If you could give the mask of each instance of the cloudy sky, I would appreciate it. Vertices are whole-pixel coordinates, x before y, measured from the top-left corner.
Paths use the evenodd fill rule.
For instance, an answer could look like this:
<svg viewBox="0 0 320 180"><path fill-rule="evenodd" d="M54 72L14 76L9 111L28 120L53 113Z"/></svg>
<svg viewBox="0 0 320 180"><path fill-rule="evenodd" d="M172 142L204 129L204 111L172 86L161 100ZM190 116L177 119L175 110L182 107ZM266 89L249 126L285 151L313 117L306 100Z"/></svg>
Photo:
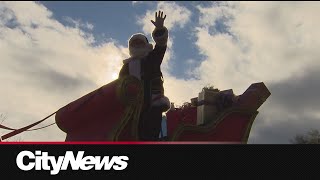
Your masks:
<svg viewBox="0 0 320 180"><path fill-rule="evenodd" d="M127 40L131 34L139 32L145 33L149 38L153 27L151 21L156 10L163 10L167 16L165 23L169 30L169 47L162 65L165 81L165 92L172 102L179 105L196 96L203 86L210 84L222 90L232 88L237 95L242 94L251 83L264 82L273 95L260 107L259 113L253 125L248 143L289 143L289 139L298 133L303 133L312 128L320 129L319 66L320 48L320 21L316 18L320 16L320 2L143 2L46 2L0 2L0 81L2 85L0 89L0 113L6 117L0 119L4 125L18 128L42 119L66 104L110 82L117 77L123 59L128 57ZM64 141L65 134L54 125L43 130L21 133L8 141ZM39 125L42 126L54 122L54 117ZM0 130L1 135L9 132L5 130Z"/></svg>

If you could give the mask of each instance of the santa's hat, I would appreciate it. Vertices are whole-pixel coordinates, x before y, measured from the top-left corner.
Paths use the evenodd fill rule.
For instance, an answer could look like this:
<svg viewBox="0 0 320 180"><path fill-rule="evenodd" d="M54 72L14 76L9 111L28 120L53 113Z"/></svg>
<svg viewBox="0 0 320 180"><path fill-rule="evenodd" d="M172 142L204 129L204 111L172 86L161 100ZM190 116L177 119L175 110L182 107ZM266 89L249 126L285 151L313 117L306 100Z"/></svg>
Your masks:
<svg viewBox="0 0 320 180"><path fill-rule="evenodd" d="M140 33L135 33L137 34L133 34L130 38L128 44L129 48L131 46L132 42L136 40L140 40L144 42L146 43L144 44L148 44L149 42L147 38L144 34Z"/></svg>
<svg viewBox="0 0 320 180"><path fill-rule="evenodd" d="M149 52L153 50L153 45L149 43L149 42L147 38L144 34L140 33L139 33L132 35L128 42L128 44L130 56L136 56L136 57L140 56L144 56L149 53ZM143 45L141 46L134 46L133 42L137 42L138 41Z"/></svg>

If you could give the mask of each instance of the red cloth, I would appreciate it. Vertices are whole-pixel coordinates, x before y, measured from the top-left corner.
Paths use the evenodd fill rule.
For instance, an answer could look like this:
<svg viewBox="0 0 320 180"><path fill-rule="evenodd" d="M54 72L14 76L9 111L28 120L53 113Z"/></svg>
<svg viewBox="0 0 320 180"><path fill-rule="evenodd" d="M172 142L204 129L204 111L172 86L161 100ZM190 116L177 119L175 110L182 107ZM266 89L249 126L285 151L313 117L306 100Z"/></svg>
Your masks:
<svg viewBox="0 0 320 180"><path fill-rule="evenodd" d="M106 141L108 136L109 136L119 122L124 111L124 105L122 105L117 97L116 91L117 81L114 81L72 102L65 107L59 110L56 115L56 123L60 129L67 133L66 141Z"/></svg>

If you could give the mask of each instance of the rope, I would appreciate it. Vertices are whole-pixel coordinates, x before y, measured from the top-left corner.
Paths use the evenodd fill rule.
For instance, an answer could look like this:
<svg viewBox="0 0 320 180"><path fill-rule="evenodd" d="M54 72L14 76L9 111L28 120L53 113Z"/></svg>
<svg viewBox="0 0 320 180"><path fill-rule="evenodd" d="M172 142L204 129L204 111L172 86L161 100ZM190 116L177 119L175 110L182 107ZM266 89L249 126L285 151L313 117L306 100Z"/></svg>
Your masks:
<svg viewBox="0 0 320 180"><path fill-rule="evenodd" d="M41 127L28 130L26 131L31 131L43 129L47 127L49 127L57 123L54 123L56 122L52 123L48 125Z"/></svg>
<svg viewBox="0 0 320 180"><path fill-rule="evenodd" d="M16 135L25 131L33 131L43 129L45 128L53 125L56 124L55 122L45 126L37 128L32 129L28 129L42 122L55 114L61 109L67 106L68 106L68 104L64 106L58 110L53 113L49 115L43 119L37 122L32 124L19 129L16 129L4 126L0 124L0 128L9 130L13 130L13 131L5 135L1 136L0 137L0 142L5 139L12 137L12 136Z"/></svg>
<svg viewBox="0 0 320 180"><path fill-rule="evenodd" d="M117 90L117 94L120 99L121 102L127 107L120 121L121 123L120 127L118 128L113 140L118 142L118 137L127 123L131 120L132 120L132 127L131 131L134 138L138 139L138 133L137 135L138 127L138 123L140 118L140 114L143 106L143 83L136 78L132 76L127 76L127 77L119 79L119 82ZM130 85L136 85L138 89L138 94L134 95L130 95L128 91L128 86Z"/></svg>
<svg viewBox="0 0 320 180"><path fill-rule="evenodd" d="M25 131L32 131L42 129L53 125L57 123L54 123L56 122L52 123L48 125L41 127L27 130ZM0 128L8 130L18 130L13 128L12 128L5 126L4 126L0 124Z"/></svg>
<svg viewBox="0 0 320 180"><path fill-rule="evenodd" d="M57 111L49 115L43 119L30 125L24 127L19 129L15 129L15 130L2 136L1 137L1 141L11 137L18 134L23 132L26 131L32 127L33 127L39 124L50 117L57 113ZM34 130L45 128L46 127L39 127L41 128L31 129ZM49 126L48 124L47 127Z"/></svg>

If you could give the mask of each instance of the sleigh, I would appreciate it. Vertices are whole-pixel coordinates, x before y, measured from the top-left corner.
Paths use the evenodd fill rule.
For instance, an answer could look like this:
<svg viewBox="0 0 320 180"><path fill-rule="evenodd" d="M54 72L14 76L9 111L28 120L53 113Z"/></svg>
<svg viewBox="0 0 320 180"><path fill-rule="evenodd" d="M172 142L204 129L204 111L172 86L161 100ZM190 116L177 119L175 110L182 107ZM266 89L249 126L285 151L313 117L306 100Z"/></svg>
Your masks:
<svg viewBox="0 0 320 180"><path fill-rule="evenodd" d="M159 137L159 141L170 141L174 142L181 141L220 142L247 143L252 125L258 113L258 109L266 100L271 94L263 82L253 84L242 94L238 96L234 95L232 90L221 91L209 90L199 93L199 97L191 98L192 102L185 106L177 108L172 107L166 114L167 130L167 137ZM65 142L76 141L139 141L138 134L139 116L141 111L145 108L143 102L143 86L139 80L131 76L127 76L113 81L90 93L68 104L60 109L56 112L55 121L56 125L66 134ZM2 128L14 131L2 136L2 139L9 138L16 134L23 132L45 120L46 118L42 120L25 127L18 129L13 129L0 125L1 129Z"/></svg>
<svg viewBox="0 0 320 180"><path fill-rule="evenodd" d="M142 86L139 81L130 76L123 79L116 80L94 91L71 103L56 113L56 122L59 128L67 133L66 141L138 141L138 129L139 113L143 109L142 98ZM232 103L219 109L212 115L207 117L203 117L200 123L199 118L201 112L201 108L211 108L225 102L217 100L216 104L201 104L201 101L194 103L187 107L175 108L170 110L166 113L167 125L167 141L199 141L222 142L233 142L246 143L250 133L251 127L258 113L258 109L271 94L263 83L252 84L242 95L237 96L231 95ZM224 97L225 91L220 91L217 96Z"/></svg>
<svg viewBox="0 0 320 180"><path fill-rule="evenodd" d="M253 84L241 95L235 96L231 90L216 92L216 103L203 103L203 100L190 106L180 108L170 111L166 114L167 118L167 123L168 139L171 141L196 141L219 142L247 143L248 138L251 130L251 127L258 113L258 109L266 100L270 95L270 93L265 85L262 82ZM229 99L225 101L219 99L219 97L229 97ZM209 112L201 112L202 108L207 108Z"/></svg>

